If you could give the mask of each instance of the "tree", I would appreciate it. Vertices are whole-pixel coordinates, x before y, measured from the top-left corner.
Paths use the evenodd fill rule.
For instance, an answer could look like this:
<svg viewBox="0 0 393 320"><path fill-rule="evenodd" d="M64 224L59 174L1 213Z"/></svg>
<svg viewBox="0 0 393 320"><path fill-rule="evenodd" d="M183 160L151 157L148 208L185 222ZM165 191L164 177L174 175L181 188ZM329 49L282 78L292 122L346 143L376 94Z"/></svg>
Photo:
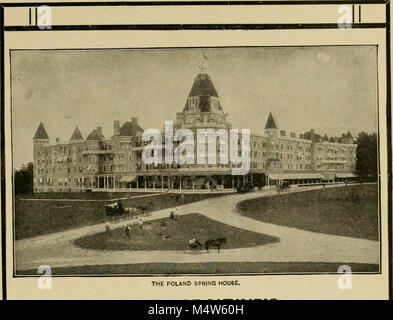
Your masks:
<svg viewBox="0 0 393 320"><path fill-rule="evenodd" d="M34 163L30 162L28 164L24 165L18 170L16 170L14 174L15 194L24 194L33 193L33 164Z"/></svg>
<svg viewBox="0 0 393 320"><path fill-rule="evenodd" d="M356 164L356 171L359 176L364 179L369 180L376 181L378 174L378 141L376 133L369 134L365 132L361 132L358 136L356 141L357 147L356 155L357 159Z"/></svg>

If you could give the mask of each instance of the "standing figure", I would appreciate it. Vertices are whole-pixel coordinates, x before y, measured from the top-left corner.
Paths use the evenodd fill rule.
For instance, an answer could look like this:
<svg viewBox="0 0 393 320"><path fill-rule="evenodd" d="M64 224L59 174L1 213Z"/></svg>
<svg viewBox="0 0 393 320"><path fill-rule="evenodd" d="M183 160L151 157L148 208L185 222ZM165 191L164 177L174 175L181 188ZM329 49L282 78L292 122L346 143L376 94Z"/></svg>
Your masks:
<svg viewBox="0 0 393 320"><path fill-rule="evenodd" d="M111 235L110 222L108 221L106 221L105 225L105 229L106 235L109 235L107 236Z"/></svg>
<svg viewBox="0 0 393 320"><path fill-rule="evenodd" d="M127 237L129 241L130 239L130 231L131 229L128 225L124 227L126 237Z"/></svg>
<svg viewBox="0 0 393 320"><path fill-rule="evenodd" d="M143 231L143 222L142 218L139 218L138 224L140 228L140 231Z"/></svg>

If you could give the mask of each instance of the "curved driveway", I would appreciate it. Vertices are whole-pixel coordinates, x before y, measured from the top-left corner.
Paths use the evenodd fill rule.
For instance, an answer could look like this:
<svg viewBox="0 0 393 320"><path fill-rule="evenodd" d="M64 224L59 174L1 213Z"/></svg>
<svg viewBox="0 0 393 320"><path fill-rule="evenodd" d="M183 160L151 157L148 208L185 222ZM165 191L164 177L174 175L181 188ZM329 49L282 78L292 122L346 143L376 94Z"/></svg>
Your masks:
<svg viewBox="0 0 393 320"><path fill-rule="evenodd" d="M379 264L379 242L375 241L323 234L261 222L239 215L236 210L236 204L240 201L258 197L275 195L276 191L262 191L246 194L234 194L203 200L178 207L179 214L200 213L210 218L232 226L247 230L274 236L280 238L280 242L254 247L222 250L220 254L211 250L209 254L202 250L198 252L184 251L155 251L95 250L85 249L75 246L73 242L76 238L104 231L104 223L16 241L16 270L36 269L41 265L48 265L53 268L57 267L91 265L117 264L154 263L194 263L218 261L224 262L339 262L344 264L357 263ZM170 208L154 212L152 216L143 219L147 220L168 217ZM291 190L290 192L304 192L321 188L314 186ZM130 221L121 221L112 227L120 227Z"/></svg>

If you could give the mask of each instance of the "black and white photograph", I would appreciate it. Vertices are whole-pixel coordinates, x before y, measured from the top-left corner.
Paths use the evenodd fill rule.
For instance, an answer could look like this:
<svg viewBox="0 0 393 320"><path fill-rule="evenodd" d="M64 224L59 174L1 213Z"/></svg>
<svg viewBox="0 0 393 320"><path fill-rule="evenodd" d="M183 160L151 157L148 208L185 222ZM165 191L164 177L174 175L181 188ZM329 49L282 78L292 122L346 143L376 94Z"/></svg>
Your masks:
<svg viewBox="0 0 393 320"><path fill-rule="evenodd" d="M36 274L37 261L51 266L53 274L217 274L337 272L339 265L351 263L352 272L379 272L379 238L377 125L377 49L372 46L317 46L311 47L138 49L17 51L11 52L15 177L15 257L17 275ZM160 159L150 164L143 156L144 148L149 147L147 129L161 131ZM243 172L234 172L233 167L240 168L224 148L233 150L232 140L222 140L219 131L227 132L238 129L236 156L249 163ZM242 129L249 129L249 156L243 152ZM206 130L207 138L199 139L201 130ZM205 158L197 162L202 149ZM187 159L174 157L179 152ZM179 130L187 130L180 139ZM214 134L213 140L208 136L209 130Z"/></svg>
<svg viewBox="0 0 393 320"><path fill-rule="evenodd" d="M353 299L388 298L389 268L391 264L391 164L390 47L386 43L388 31L385 3L301 4L280 4L210 5L198 3L192 5L115 3L82 5L50 3L34 6L16 4L4 8L3 100L2 105L5 188L2 198L6 206L2 213L2 230L3 294L11 298L90 299L199 299L214 298ZM126 287L140 288L131 292Z"/></svg>

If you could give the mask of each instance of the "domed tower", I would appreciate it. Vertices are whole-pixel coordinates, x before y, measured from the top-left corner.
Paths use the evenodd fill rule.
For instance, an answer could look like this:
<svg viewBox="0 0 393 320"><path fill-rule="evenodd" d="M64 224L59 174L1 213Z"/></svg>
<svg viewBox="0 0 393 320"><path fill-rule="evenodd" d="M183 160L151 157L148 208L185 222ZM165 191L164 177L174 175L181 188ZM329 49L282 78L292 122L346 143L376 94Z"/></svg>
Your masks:
<svg viewBox="0 0 393 320"><path fill-rule="evenodd" d="M202 72L195 77L185 105L182 112L177 113L177 121L175 125L176 128L182 127L183 128L223 128L228 129L232 126L227 122L227 114L225 114L222 108L218 94L208 74Z"/></svg>

